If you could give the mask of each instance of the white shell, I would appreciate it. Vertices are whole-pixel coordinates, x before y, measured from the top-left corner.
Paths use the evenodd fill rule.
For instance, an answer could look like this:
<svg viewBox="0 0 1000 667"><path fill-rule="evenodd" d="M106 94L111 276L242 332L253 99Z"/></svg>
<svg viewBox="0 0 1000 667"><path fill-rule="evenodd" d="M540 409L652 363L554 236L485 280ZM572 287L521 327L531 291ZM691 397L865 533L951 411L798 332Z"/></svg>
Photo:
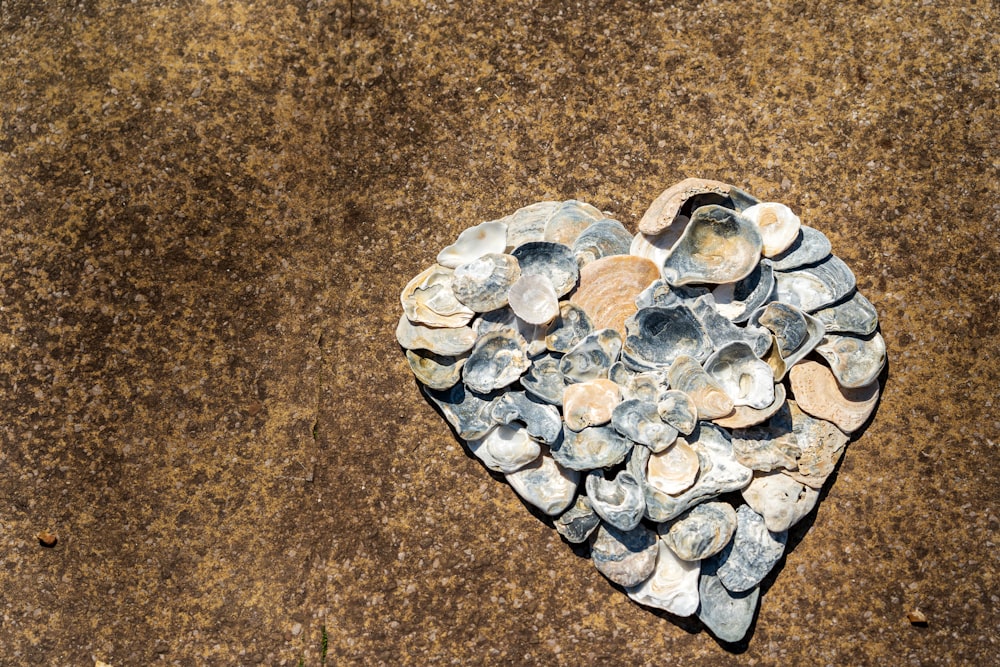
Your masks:
<svg viewBox="0 0 1000 667"><path fill-rule="evenodd" d="M464 230L459 236L455 243L441 250L437 257L437 263L447 268L455 268L490 253L504 253L507 245L507 224L499 220L482 223Z"/></svg>
<svg viewBox="0 0 1000 667"><path fill-rule="evenodd" d="M553 320L559 313L559 305L556 292L551 282L547 276L540 274L534 275L522 275L510 288L508 296L511 310L521 319L531 324L538 325L546 324Z"/></svg>
<svg viewBox="0 0 1000 667"><path fill-rule="evenodd" d="M410 322L404 313L400 320L395 331L397 340L402 347L409 350L423 350L445 356L458 356L472 349L476 342L476 334L470 327L450 328L432 328Z"/></svg>
<svg viewBox="0 0 1000 667"><path fill-rule="evenodd" d="M526 430L517 426L501 425L493 429L483 437L468 442L470 451L485 464L488 468L497 472L512 473L522 468L538 458L541 452L539 443L530 438Z"/></svg>
<svg viewBox="0 0 1000 667"><path fill-rule="evenodd" d="M733 342L717 350L709 357L704 366L705 370L723 389L732 400L735 406L747 406L757 409L764 409L774 401L774 377L770 366L756 356L747 343Z"/></svg>
<svg viewBox="0 0 1000 667"><path fill-rule="evenodd" d="M775 532L786 530L806 516L815 506L819 497L819 491L803 484L780 472L761 473L755 472L752 481L742 492L743 498L752 509L763 516L768 530Z"/></svg>
<svg viewBox="0 0 1000 667"><path fill-rule="evenodd" d="M400 300L406 317L412 322L435 327L460 327L466 325L474 315L473 310L458 300L453 290L454 270L435 264L419 274L408 283L402 291Z"/></svg>
<svg viewBox="0 0 1000 667"><path fill-rule="evenodd" d="M658 539L656 564L653 575L640 584L626 589L628 596L640 604L660 609L679 616L691 616L699 607L699 595L698 588L700 569L700 561L685 561L676 556L666 545L663 540Z"/></svg>
<svg viewBox="0 0 1000 667"><path fill-rule="evenodd" d="M799 217L794 214L789 207L783 204L774 202L761 202L744 210L742 214L756 225L763 242L763 255L768 258L773 257L787 250L798 237L801 224Z"/></svg>
<svg viewBox="0 0 1000 667"><path fill-rule="evenodd" d="M531 463L515 472L506 474L506 480L520 497L546 514L552 516L559 515L573 503L579 481L579 472L561 467L549 454L544 453Z"/></svg>

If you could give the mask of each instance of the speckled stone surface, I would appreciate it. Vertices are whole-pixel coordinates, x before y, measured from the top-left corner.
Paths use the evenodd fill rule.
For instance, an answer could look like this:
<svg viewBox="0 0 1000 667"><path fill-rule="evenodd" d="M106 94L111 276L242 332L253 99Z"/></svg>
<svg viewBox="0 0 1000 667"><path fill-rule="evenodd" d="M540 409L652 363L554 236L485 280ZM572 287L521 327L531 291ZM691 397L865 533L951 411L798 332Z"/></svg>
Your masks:
<svg viewBox="0 0 1000 667"><path fill-rule="evenodd" d="M991 2L712 3L340 2L4 1L0 10L0 664L32 664L319 665L324 626L330 665L527 664L986 664L997 655L998 347L998 8ZM541 199L583 198L634 228L645 207L663 188L689 175L720 179L788 205L829 238L879 312L891 360L882 403L873 422L852 445L817 511L789 535L790 555L765 582L760 615L744 645L721 646L694 622L675 623L629 601L466 453L419 391L393 336L400 289L464 228ZM907 611L924 611L928 627L911 626ZM38 544L40 530L59 537L53 549Z"/></svg>

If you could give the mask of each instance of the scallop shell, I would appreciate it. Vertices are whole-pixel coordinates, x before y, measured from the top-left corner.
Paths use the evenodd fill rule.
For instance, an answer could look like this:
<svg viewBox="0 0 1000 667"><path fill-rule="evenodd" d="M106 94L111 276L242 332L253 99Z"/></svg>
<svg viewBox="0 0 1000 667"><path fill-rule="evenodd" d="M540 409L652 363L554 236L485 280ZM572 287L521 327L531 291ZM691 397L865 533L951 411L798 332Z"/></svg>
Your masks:
<svg viewBox="0 0 1000 667"><path fill-rule="evenodd" d="M527 344L522 336L509 329L504 329L485 334L476 343L463 369L463 381L473 391L485 394L507 386L518 380L530 365L527 352Z"/></svg>
<svg viewBox="0 0 1000 667"><path fill-rule="evenodd" d="M578 495L573 506L557 518L554 522L555 529L570 543L577 544L584 543L597 528L601 522L600 518L593 509L587 496Z"/></svg>
<svg viewBox="0 0 1000 667"><path fill-rule="evenodd" d="M793 213L789 207L783 204L774 202L761 202L744 210L741 214L755 224L761 236L763 243L763 255L770 258L780 254L787 250L798 237L801 224L799 217Z"/></svg>
<svg viewBox="0 0 1000 667"><path fill-rule="evenodd" d="M819 491L805 485L780 472L755 472L751 482L742 492L743 499L754 511L763 516L767 529L773 532L785 531L802 519L814 508L819 498Z"/></svg>
<svg viewBox="0 0 1000 667"><path fill-rule="evenodd" d="M676 439L672 446L665 450L658 452L654 452L649 456L646 466L645 482L657 490L665 494L675 495L682 493L693 485L697 478L700 467L699 456L684 439Z"/></svg>
<svg viewBox="0 0 1000 667"><path fill-rule="evenodd" d="M506 218L507 230L506 244L508 249L514 249L528 242L543 241L546 221L559 206L561 202L555 201L544 201L535 203L520 209Z"/></svg>
<svg viewBox="0 0 1000 667"><path fill-rule="evenodd" d="M558 409L537 399L522 391L508 391L496 400L491 411L492 417L496 422L503 424L511 424L518 423L523 424L528 435L534 439L550 445L557 441L562 433L562 420Z"/></svg>
<svg viewBox="0 0 1000 667"><path fill-rule="evenodd" d="M638 526L642 518L645 504L642 490L638 481L632 474L626 471L620 471L613 480L606 480L601 470L591 470L585 480L586 493L594 510L607 523L623 531L629 531Z"/></svg>
<svg viewBox="0 0 1000 667"><path fill-rule="evenodd" d="M625 329L625 320L636 312L635 298L659 276L659 269L647 259L628 255L619 255L603 258L592 262L581 268L579 288L569 301L585 310L597 328L614 328L624 335Z"/></svg>
<svg viewBox="0 0 1000 667"><path fill-rule="evenodd" d="M560 370L568 382L584 382L603 378L607 378L610 367L618 360L622 347L621 336L615 329L602 329L588 334L568 352L563 356L560 362Z"/></svg>
<svg viewBox="0 0 1000 667"><path fill-rule="evenodd" d="M747 193L731 185L717 181L706 179L688 178L672 186L660 194L646 211L639 223L639 232L649 235L655 235L672 225L679 214L689 216L691 211L706 204L719 204L740 212L759 201Z"/></svg>
<svg viewBox="0 0 1000 667"><path fill-rule="evenodd" d="M621 400L620 391L617 384L607 379L603 378L566 385L563 397L563 415L567 427L575 431L580 431L586 427L604 425L610 421L614 409Z"/></svg>
<svg viewBox="0 0 1000 667"><path fill-rule="evenodd" d="M437 263L444 267L455 269L463 264L471 262L487 254L503 253L506 249L508 228L506 223L500 220L485 222L466 229L460 235L455 243L443 249L437 256Z"/></svg>
<svg viewBox="0 0 1000 667"><path fill-rule="evenodd" d="M593 223L582 232L573 243L573 252L578 262L581 267L603 257L628 254L633 238L631 233L617 220L606 218Z"/></svg>
<svg viewBox="0 0 1000 667"><path fill-rule="evenodd" d="M579 481L579 472L565 469L550 456L544 453L531 463L515 472L506 474L505 478L518 495L525 501L550 516L556 516L560 514L574 502Z"/></svg>
<svg viewBox="0 0 1000 667"><path fill-rule="evenodd" d="M559 307L558 298L550 280L545 275L529 275L520 277L509 289L508 297L511 309L521 320L534 325L543 325L552 321L559 313Z"/></svg>
<svg viewBox="0 0 1000 667"><path fill-rule="evenodd" d="M559 305L559 315L554 321L545 339L547 348L555 352L566 353L576 345L595 329L589 317L583 309L569 302L564 302Z"/></svg>
<svg viewBox="0 0 1000 667"><path fill-rule="evenodd" d="M661 267L683 234L690 220L689 216L677 216L672 224L657 234L646 234L641 232L635 235L629 247L629 254L645 258L650 260L659 267Z"/></svg>
<svg viewBox="0 0 1000 667"><path fill-rule="evenodd" d="M802 224L798 235L788 249L772 258L773 267L775 271L789 271L800 267L819 262L830 256L832 247L826 236L820 231Z"/></svg>
<svg viewBox="0 0 1000 667"><path fill-rule="evenodd" d="M663 393L660 397L657 407L661 420L677 429L681 434L688 435L693 431L697 424L698 417L697 408L692 398L682 391L672 389Z"/></svg>
<svg viewBox="0 0 1000 667"><path fill-rule="evenodd" d="M865 423L877 406L880 390L878 381L874 380L868 385L857 388L845 389L841 387L831 370L822 364L811 361L804 361L791 368L790 380L797 404L802 410L816 417L831 422L844 432L850 434L857 430Z"/></svg>
<svg viewBox="0 0 1000 667"><path fill-rule="evenodd" d="M561 406L566 383L559 367L560 360L552 355L545 355L534 360L530 368L521 378L521 384L526 391L533 396L549 404Z"/></svg>
<svg viewBox="0 0 1000 667"><path fill-rule="evenodd" d="M688 395L695 404L699 418L708 420L728 416L733 412L735 405L727 393L702 367L697 360L689 356L683 355L675 359L668 372L668 381L671 388L681 391Z"/></svg>
<svg viewBox="0 0 1000 667"><path fill-rule="evenodd" d="M541 449L538 443L530 437L525 429L518 426L501 425L494 428L481 438L470 440L468 444L469 450L490 469L502 473L512 473L535 461L541 453Z"/></svg>
<svg viewBox="0 0 1000 667"><path fill-rule="evenodd" d="M681 559L687 561L699 561L710 557L718 553L730 542L736 529L737 523L736 511L728 504L721 502L706 502L693 507L668 524L661 524L658 530L662 540Z"/></svg>
<svg viewBox="0 0 1000 667"><path fill-rule="evenodd" d="M598 209L586 203L574 200L568 200L561 203L553 212L546 222L544 236L546 241L560 243L571 248L578 237L592 223L605 217Z"/></svg>
<svg viewBox="0 0 1000 667"><path fill-rule="evenodd" d="M519 264L522 276L543 275L549 279L558 297L562 297L575 287L580 276L579 268L572 250L564 244L543 241L526 243L512 250L512 256L516 258Z"/></svg>
<svg viewBox="0 0 1000 667"><path fill-rule="evenodd" d="M476 334L470 327L448 328L433 328L411 323L404 314L400 319L395 332L397 340L402 347L408 350L425 350L432 353L447 356L457 356L465 353L472 349L476 342Z"/></svg>
<svg viewBox="0 0 1000 667"><path fill-rule="evenodd" d="M467 389L463 383L457 383L448 390L435 390L424 386L423 391L440 410L447 422L452 426L459 437L465 440L469 440L484 437L495 425L492 416L493 401L495 397L477 394Z"/></svg>
<svg viewBox="0 0 1000 667"><path fill-rule="evenodd" d="M707 358L712 350L712 342L690 309L682 305L667 307L652 307L641 309L625 323L627 333L622 350L622 360L629 367L637 371L667 369L680 356L690 356L699 360Z"/></svg>
<svg viewBox="0 0 1000 667"><path fill-rule="evenodd" d="M684 234L663 265L663 277L672 285L683 285L691 283L729 283L741 280L751 273L760 260L762 240L753 224L734 211L719 206L709 205L696 209Z"/></svg>
<svg viewBox="0 0 1000 667"><path fill-rule="evenodd" d="M773 265L769 260L763 259L750 274L738 282L719 284L712 292L718 313L736 323L744 323L755 310L770 301L774 292L775 283Z"/></svg>
<svg viewBox="0 0 1000 667"><path fill-rule="evenodd" d="M840 301L854 290L856 283L854 275L844 262L832 254L825 260L817 264L799 268L791 271L778 271L775 275L776 284L775 291L779 301L794 305L810 313Z"/></svg>
<svg viewBox="0 0 1000 667"><path fill-rule="evenodd" d="M615 429L624 436L635 442L646 446L655 452L663 451L674 442L678 434L677 429L662 421L657 410L657 403L632 399L621 402L615 408L612 414L612 424Z"/></svg>
<svg viewBox="0 0 1000 667"><path fill-rule="evenodd" d="M663 610L678 616L689 616L697 611L699 604L698 588L699 584L700 564L696 562L690 562L680 559L660 538L657 542L657 557L652 575L640 584L625 589L630 598L643 605Z"/></svg>
<svg viewBox="0 0 1000 667"><path fill-rule="evenodd" d="M603 522L599 527L591 548L591 557L599 572L613 582L626 587L636 586L650 577L655 570L658 538L655 533L641 524L629 531L622 531Z"/></svg>
<svg viewBox="0 0 1000 667"><path fill-rule="evenodd" d="M815 349L829 364L840 386L846 389L851 389L869 386L872 382L876 380L886 364L886 346L883 338L878 332L864 338L850 335L836 334L827 334Z"/></svg>
<svg viewBox="0 0 1000 667"><path fill-rule="evenodd" d="M424 351L406 350L406 357L412 371L421 383L433 389L443 390L454 386L461 378L461 371L466 361L466 357L444 356Z"/></svg>
<svg viewBox="0 0 1000 667"><path fill-rule="evenodd" d="M878 318L874 306L861 293L856 291L850 299L814 312L814 316L823 323L828 333L844 333L865 337L874 333L878 325Z"/></svg>
<svg viewBox="0 0 1000 667"><path fill-rule="evenodd" d="M632 448L632 443L620 435L610 426L585 428L577 432L564 425L563 439L552 446L552 456L562 465L571 469L583 471L613 466L621 463Z"/></svg>
<svg viewBox="0 0 1000 667"><path fill-rule="evenodd" d="M474 315L474 311L459 301L453 290L454 270L435 264L419 274L406 285L401 294L401 303L406 317L412 322L435 327L460 327L466 325Z"/></svg>
<svg viewBox="0 0 1000 667"><path fill-rule="evenodd" d="M736 407L747 406L757 409L764 409L774 401L774 378L770 366L756 356L750 346L742 342L733 342L715 351L705 363L704 369L723 389L732 400Z"/></svg>
<svg viewBox="0 0 1000 667"><path fill-rule="evenodd" d="M786 399L786 391L784 386L781 382L774 384L774 399L770 405L761 409L756 409L746 406L738 406L730 416L711 420L718 426L729 429L744 428L763 423L773 416L782 406Z"/></svg>
<svg viewBox="0 0 1000 667"><path fill-rule="evenodd" d="M502 308L508 304L508 293L512 285L522 276L517 260L511 255L491 253L480 257L455 269L452 288L458 300L476 312L482 313Z"/></svg>

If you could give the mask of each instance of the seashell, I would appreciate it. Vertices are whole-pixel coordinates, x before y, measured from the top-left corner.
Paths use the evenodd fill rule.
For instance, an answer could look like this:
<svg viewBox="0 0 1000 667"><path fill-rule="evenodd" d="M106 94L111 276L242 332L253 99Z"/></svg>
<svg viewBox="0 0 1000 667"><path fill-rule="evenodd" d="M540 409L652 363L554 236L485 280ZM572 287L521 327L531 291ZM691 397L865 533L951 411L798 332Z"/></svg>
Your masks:
<svg viewBox="0 0 1000 667"><path fill-rule="evenodd" d="M695 211L682 237L665 261L662 270L663 278L672 285L684 285L690 283L729 283L741 280L751 273L760 260L762 244L761 238L753 224L734 211L718 206L703 206Z"/></svg>
<svg viewBox="0 0 1000 667"><path fill-rule="evenodd" d="M693 485L697 478L700 467L700 459L697 453L684 439L677 438L669 449L651 453L645 467L645 482L656 490L664 494L675 495L682 493Z"/></svg>
<svg viewBox="0 0 1000 667"><path fill-rule="evenodd" d="M667 375L670 388L684 392L692 400L696 408L699 419L709 420L729 416L733 411L735 406L733 401L725 391L701 366L695 358L683 355L677 358L670 367Z"/></svg>
<svg viewBox="0 0 1000 667"><path fill-rule="evenodd" d="M759 586L745 592L735 593L727 590L716 573L703 566L699 584L699 607L697 613L699 619L720 641L732 643L742 641L747 634L755 616L760 596Z"/></svg>
<svg viewBox="0 0 1000 667"><path fill-rule="evenodd" d="M774 385L774 399L770 405L762 409L756 409L746 406L738 406L730 416L711 420L718 426L729 429L744 428L760 424L772 417L784 404L786 399L786 390L780 382Z"/></svg>
<svg viewBox="0 0 1000 667"><path fill-rule="evenodd" d="M620 471L613 480L606 480L602 471L593 469L587 476L585 483L587 495L594 510L605 522L623 531L630 531L640 524L645 507L643 493L638 480L628 471Z"/></svg>
<svg viewBox="0 0 1000 667"><path fill-rule="evenodd" d="M517 426L500 425L494 428L481 438L469 440L468 445L470 451L490 469L502 473L512 473L535 461L541 453L540 445L532 439L524 428Z"/></svg>
<svg viewBox="0 0 1000 667"><path fill-rule="evenodd" d="M627 587L635 586L649 578L655 570L658 540L655 533L641 524L629 531L622 531L610 525L603 523L599 526L591 548L591 556L595 565L600 573L616 584Z"/></svg>
<svg viewBox="0 0 1000 667"><path fill-rule="evenodd" d="M740 342L749 345L754 355L758 357L764 357L771 346L771 336L769 332L757 326L740 327L719 313L714 305L714 297L708 295L696 299L688 306L708 336L713 346L716 350L734 342Z"/></svg>
<svg viewBox="0 0 1000 667"><path fill-rule="evenodd" d="M742 211L742 215L748 219L757 227L763 242L763 255L770 258L780 254L787 250L798 238L801 225L799 217L793 213L789 207L783 204L774 202L761 202Z"/></svg>
<svg viewBox="0 0 1000 667"><path fill-rule="evenodd" d="M568 468L582 471L613 466L621 463L632 448L632 443L620 435L612 427L589 427L577 432L565 426L563 432L563 439L552 446L551 452L556 461Z"/></svg>
<svg viewBox="0 0 1000 667"><path fill-rule="evenodd" d="M654 452L662 451L671 445L675 440L678 434L677 429L663 422L658 413L656 403L632 399L618 404L612 414L612 426L620 433L634 442L647 446Z"/></svg>
<svg viewBox="0 0 1000 667"><path fill-rule="evenodd" d="M776 381L781 381L788 370L815 348L823 338L824 330L822 323L814 317L789 304L780 302L773 302L755 312L750 319L750 324L755 326L759 325L771 332L774 337L774 344L766 359L772 370Z"/></svg>
<svg viewBox="0 0 1000 667"><path fill-rule="evenodd" d="M482 313L502 308L508 304L508 292L521 275L517 260L511 255L491 253L455 268L452 288L458 300L476 312Z"/></svg>
<svg viewBox="0 0 1000 667"><path fill-rule="evenodd" d="M521 320L534 325L544 325L552 321L559 313L559 307L558 298L550 280L545 275L531 275L521 277L509 287L508 297L511 309Z"/></svg>
<svg viewBox="0 0 1000 667"><path fill-rule="evenodd" d="M854 290L856 283L854 275L844 262L835 256L831 255L821 263L799 268L789 272L779 271L775 273L777 300L790 304L810 313L840 301Z"/></svg>
<svg viewBox="0 0 1000 667"><path fill-rule="evenodd" d="M459 356L472 349L476 342L476 334L470 327L446 328L433 328L411 323L404 314L400 319L395 332L397 340L402 347L408 350L425 350L432 353L447 356Z"/></svg>
<svg viewBox="0 0 1000 667"><path fill-rule="evenodd" d="M549 404L561 406L566 383L559 368L560 360L552 355L545 355L534 360L530 368L521 378L521 386L531 395Z"/></svg>
<svg viewBox="0 0 1000 667"><path fill-rule="evenodd" d="M587 496L578 495L573 506L558 517L554 522L555 529L570 543L577 544L585 542L596 529L600 523L600 518L593 509Z"/></svg>
<svg viewBox="0 0 1000 667"><path fill-rule="evenodd" d="M713 560L711 566L715 568L717 576L726 589L734 593L746 592L758 585L780 560L784 552L787 539L787 531L772 532L767 529L763 517L745 504L736 509L736 529L732 540Z"/></svg>
<svg viewBox="0 0 1000 667"><path fill-rule="evenodd" d="M560 369L567 382L583 382L606 378L610 368L617 360L622 348L622 341L619 333L613 329L601 329L587 335L563 356L560 362Z"/></svg>
<svg viewBox="0 0 1000 667"><path fill-rule="evenodd" d="M791 388L795 395L797 404L800 409L820 419L831 422L844 432L850 434L859 429L868 419L877 405L880 392L880 387L877 379L864 387L847 389L840 386L831 370L822 364L811 361L803 361L792 368L790 374Z"/></svg>
<svg viewBox="0 0 1000 667"><path fill-rule="evenodd" d="M866 387L876 380L886 365L886 346L883 338L878 332L866 337L838 334L827 334L816 348L817 352L826 360L841 387L848 389Z"/></svg>
<svg viewBox="0 0 1000 667"><path fill-rule="evenodd" d="M819 497L819 491L809 487L780 472L755 472L752 481L742 492L743 499L754 511L763 516L767 529L773 532L785 531L802 519L815 507Z"/></svg>
<svg viewBox="0 0 1000 667"><path fill-rule="evenodd" d="M561 203L553 212L546 222L544 236L545 241L560 243L571 248L578 236L594 222L605 217L598 209L586 203L574 200L568 200Z"/></svg>
<svg viewBox="0 0 1000 667"><path fill-rule="evenodd" d="M690 509L668 524L660 524L659 529L660 538L681 559L687 561L699 561L717 554L729 543L736 529L737 521L736 512L729 504L722 502L705 502Z"/></svg>
<svg viewBox="0 0 1000 667"><path fill-rule="evenodd" d="M711 340L693 314L686 306L679 306L643 308L625 322L626 335L622 350L622 360L628 367L638 371L665 369L670 368L676 359L686 356L700 360L708 357L712 350Z"/></svg>
<svg viewBox="0 0 1000 667"><path fill-rule="evenodd" d="M784 404L775 414L766 425L736 429L732 432L733 453L738 462L751 469L765 472L782 468L792 470L798 466L798 458L801 452L798 436L794 432L790 406Z"/></svg>
<svg viewBox="0 0 1000 667"><path fill-rule="evenodd" d="M562 244L543 241L526 243L512 250L512 256L516 258L519 264L522 276L543 275L549 279L558 297L562 297L575 287L580 276L580 272L574 255L570 248Z"/></svg>
<svg viewBox="0 0 1000 667"><path fill-rule="evenodd" d="M550 516L557 516L573 503L579 481L579 472L566 469L544 452L535 461L516 471L505 475L506 480L523 500Z"/></svg>
<svg viewBox="0 0 1000 667"><path fill-rule="evenodd" d="M674 224L678 214L690 216L691 211L706 204L716 204L725 206L734 210L741 211L758 202L754 197L734 186L717 181L706 179L688 178L672 186L660 194L646 211L639 223L639 232L654 236Z"/></svg>
<svg viewBox="0 0 1000 667"><path fill-rule="evenodd" d="M437 263L444 267L455 268L473 261L487 254L495 254L502 253L506 250L508 229L507 224L500 220L485 222L466 229L460 235L455 243L441 250L437 257Z"/></svg>
<svg viewBox="0 0 1000 667"><path fill-rule="evenodd" d="M651 371L638 373L628 369L626 365L619 361L612 365L608 371L608 377L619 385L622 393L623 400L639 400L655 404L666 390L667 384L665 372Z"/></svg>
<svg viewBox="0 0 1000 667"><path fill-rule="evenodd" d="M689 306L697 299L710 293L706 287L694 286L672 286L663 279L658 279L652 283L636 297L635 304L638 309L642 309L655 306L668 307L679 305L685 305Z"/></svg>
<svg viewBox="0 0 1000 667"><path fill-rule="evenodd" d="M734 283L724 283L717 286L712 291L718 313L737 323L744 323L755 310L770 301L774 291L775 281L772 262L764 258L748 276Z"/></svg>
<svg viewBox="0 0 1000 667"><path fill-rule="evenodd" d="M618 255L600 259L589 263L580 270L580 285L570 301L586 310L596 328L614 328L624 335L625 329L625 320L636 312L635 298L660 276L658 267L646 259L629 255Z"/></svg>
<svg viewBox="0 0 1000 667"><path fill-rule="evenodd" d="M401 303L406 317L412 322L434 327L460 327L466 325L476 313L458 300L453 290L454 270L435 264L419 274L406 285L401 294Z"/></svg>
<svg viewBox="0 0 1000 667"><path fill-rule="evenodd" d="M851 298L834 305L815 311L814 316L825 325L826 333L843 333L866 337L874 333L878 325L878 318L874 306L859 292L855 291Z"/></svg>
<svg viewBox="0 0 1000 667"><path fill-rule="evenodd" d="M617 220L606 218L589 225L575 240L572 247L580 267L603 257L628 254L633 238L631 233Z"/></svg>
<svg viewBox="0 0 1000 667"><path fill-rule="evenodd" d="M655 565L652 575L640 584L625 589L630 598L643 605L660 609L679 616L689 616L697 611L699 604L698 586L699 586L700 563L684 561L676 556L661 539L657 541L657 553Z"/></svg>
<svg viewBox="0 0 1000 667"><path fill-rule="evenodd" d="M530 367L527 351L527 344L521 335L509 329L502 329L484 335L477 341L468 358L462 372L465 384L473 391L484 394L507 386L516 381Z"/></svg>
<svg viewBox="0 0 1000 667"><path fill-rule="evenodd" d="M536 356L545 352L545 339L548 330L546 325L535 325L518 318L509 306L481 314L471 325L478 338L487 333L504 329L509 329L521 335L526 341L529 356Z"/></svg>
<svg viewBox="0 0 1000 667"><path fill-rule="evenodd" d="M658 266L662 266L665 261L683 234L690 220L688 216L677 215L672 224L657 234L647 234L640 232L633 238L629 248L629 254L648 259Z"/></svg>
<svg viewBox="0 0 1000 667"><path fill-rule="evenodd" d="M424 351L419 351L406 350L406 357L412 371L421 383L433 389L442 390L452 387L461 379L461 371L466 361L466 357L443 356Z"/></svg>
<svg viewBox="0 0 1000 667"><path fill-rule="evenodd" d="M555 352L566 353L576 345L586 336L595 330L589 317L583 309L569 302L561 302L559 306L559 314L550 328L545 340L547 348Z"/></svg>
<svg viewBox="0 0 1000 667"><path fill-rule="evenodd" d="M479 395L466 388L464 384L458 383L446 390L435 390L424 386L423 390L430 400L438 407L448 423L452 426L459 437L465 440L480 438L486 435L495 425L492 419L492 406L495 396Z"/></svg>
<svg viewBox="0 0 1000 667"><path fill-rule="evenodd" d="M732 400L735 406L747 406L757 409L764 409L774 401L774 378L770 366L756 356L750 346L742 342L734 342L716 350L705 363L704 370L718 383Z"/></svg>
<svg viewBox="0 0 1000 667"><path fill-rule="evenodd" d="M610 421L614 408L621 402L621 395L617 384L605 378L591 380L567 385L564 391L563 400L563 415L567 427L575 431L580 431L586 427L603 425Z"/></svg>
<svg viewBox="0 0 1000 667"><path fill-rule="evenodd" d="M689 435L697 425L698 415L697 408L692 398L682 391L672 389L662 394L657 405L658 414L662 420L676 429L682 434Z"/></svg>
<svg viewBox="0 0 1000 667"><path fill-rule="evenodd" d="M782 471L788 476L805 485L815 489L820 489L835 468L850 438L832 424L824 420L814 418L802 411L794 401L789 401L793 430L798 444L799 452L797 460L797 469Z"/></svg>
<svg viewBox="0 0 1000 667"><path fill-rule="evenodd" d="M772 258L773 267L775 271L788 271L819 262L830 256L832 247L826 236L820 231L802 224L798 235L788 249Z"/></svg>
<svg viewBox="0 0 1000 667"><path fill-rule="evenodd" d="M562 433L562 420L558 409L535 398L523 391L510 391L505 393L495 401L491 413L493 420L502 424L512 424L516 422L523 424L528 435L534 439L550 445L557 441Z"/></svg>
<svg viewBox="0 0 1000 667"><path fill-rule="evenodd" d="M507 230L506 245L508 249L514 249L529 242L543 241L545 224L548 219L561 203L557 201L542 201L519 209L506 218Z"/></svg>

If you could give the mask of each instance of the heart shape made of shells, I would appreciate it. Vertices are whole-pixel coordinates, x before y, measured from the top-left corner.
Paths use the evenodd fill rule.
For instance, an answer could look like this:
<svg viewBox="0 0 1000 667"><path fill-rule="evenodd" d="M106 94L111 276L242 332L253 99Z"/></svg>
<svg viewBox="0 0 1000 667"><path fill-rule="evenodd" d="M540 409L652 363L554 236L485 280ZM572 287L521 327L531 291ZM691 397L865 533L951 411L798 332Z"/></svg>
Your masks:
<svg viewBox="0 0 1000 667"><path fill-rule="evenodd" d="M475 457L505 478L521 499L550 517L565 541L586 545L597 569L639 603L680 616L696 615L720 641L744 640L757 611L761 582L784 555L788 530L812 510L853 433L867 421L877 405L886 352L873 305L856 290L855 277L819 230L805 226L785 204L760 201L732 185L704 179L686 179L663 192L644 215L635 236L594 207L578 201L541 202L467 229L404 289L397 339L425 392Z"/></svg>

